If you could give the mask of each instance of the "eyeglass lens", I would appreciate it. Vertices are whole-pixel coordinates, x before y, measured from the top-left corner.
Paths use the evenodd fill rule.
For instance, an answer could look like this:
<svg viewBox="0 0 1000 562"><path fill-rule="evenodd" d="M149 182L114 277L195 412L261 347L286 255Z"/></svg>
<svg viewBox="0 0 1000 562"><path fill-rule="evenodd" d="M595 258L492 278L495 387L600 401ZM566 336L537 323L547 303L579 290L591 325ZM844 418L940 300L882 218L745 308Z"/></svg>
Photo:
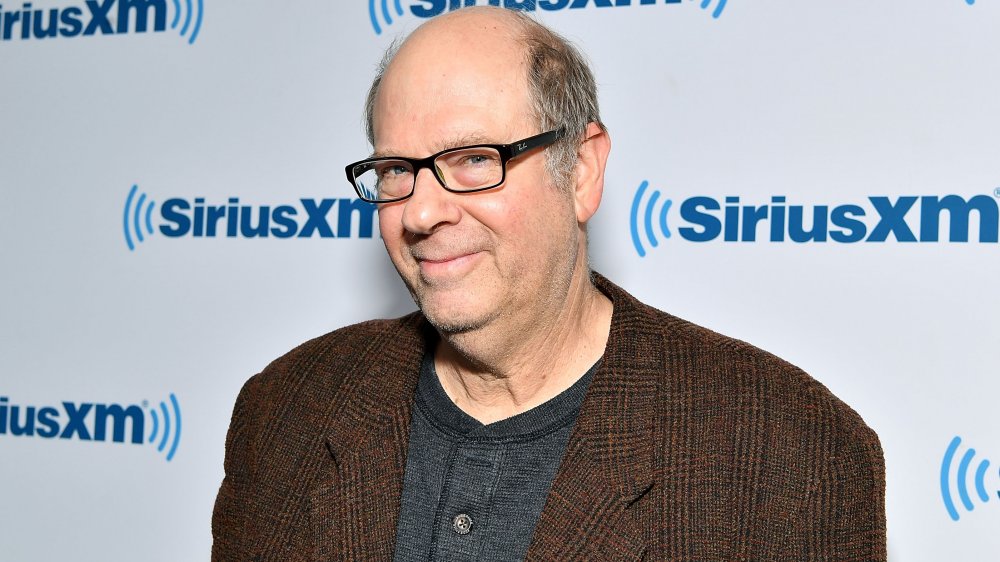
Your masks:
<svg viewBox="0 0 1000 562"><path fill-rule="evenodd" d="M437 177L449 189L455 191L466 191L479 189L499 184L503 177L503 166L500 153L494 148L486 147L468 147L447 152L438 156L433 163ZM413 165L406 160L384 159L357 165L353 171L355 183L365 196L373 200L386 200L408 196L413 188L415 175Z"/></svg>

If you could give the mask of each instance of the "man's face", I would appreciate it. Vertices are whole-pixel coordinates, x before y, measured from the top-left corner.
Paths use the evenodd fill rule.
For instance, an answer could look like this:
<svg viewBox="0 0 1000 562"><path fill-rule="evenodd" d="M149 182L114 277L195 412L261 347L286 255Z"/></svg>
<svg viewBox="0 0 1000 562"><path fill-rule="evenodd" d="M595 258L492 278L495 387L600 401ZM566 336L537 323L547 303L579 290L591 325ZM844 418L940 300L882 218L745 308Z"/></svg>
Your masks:
<svg viewBox="0 0 1000 562"><path fill-rule="evenodd" d="M487 192L460 194L446 192L426 169L419 172L411 199L379 206L380 231L390 257L423 313L441 332L454 333L478 329L499 320L512 330L525 326L533 315L556 314L564 303L578 251L578 230L572 197L550 184L544 171L544 152L539 150L509 162L505 184ZM422 157L446 148L479 143L509 143L541 132L530 116L523 57L505 31L484 25L482 18L450 18L447 23L433 22L410 38L384 76L375 108L376 154Z"/></svg>

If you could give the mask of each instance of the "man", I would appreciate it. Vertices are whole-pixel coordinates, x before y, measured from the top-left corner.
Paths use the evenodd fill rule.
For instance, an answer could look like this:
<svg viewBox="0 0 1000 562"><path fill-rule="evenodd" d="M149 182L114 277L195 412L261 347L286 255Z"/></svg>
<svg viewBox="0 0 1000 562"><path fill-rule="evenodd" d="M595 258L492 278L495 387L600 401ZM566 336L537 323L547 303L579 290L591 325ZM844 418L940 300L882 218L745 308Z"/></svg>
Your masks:
<svg viewBox="0 0 1000 562"><path fill-rule="evenodd" d="M421 311L405 317L347 327L302 345L247 382L237 401L227 443L226 472L213 517L213 560L885 560L884 467L878 439L856 414L808 376L778 358L643 305L588 267L586 225L600 204L610 140L599 118L593 77L579 54L559 37L520 13L486 7L463 9L423 24L383 64L368 100L369 133L375 156L347 167L360 197L377 202L381 234L390 257Z"/></svg>

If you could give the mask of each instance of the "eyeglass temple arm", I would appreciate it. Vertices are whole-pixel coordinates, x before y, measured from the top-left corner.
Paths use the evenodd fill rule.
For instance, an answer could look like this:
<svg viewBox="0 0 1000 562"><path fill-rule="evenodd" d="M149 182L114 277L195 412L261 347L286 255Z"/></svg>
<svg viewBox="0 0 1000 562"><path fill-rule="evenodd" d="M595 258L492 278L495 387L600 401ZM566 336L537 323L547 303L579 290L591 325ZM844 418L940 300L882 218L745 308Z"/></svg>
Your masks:
<svg viewBox="0 0 1000 562"><path fill-rule="evenodd" d="M564 136L565 130L562 129L555 130L539 134L510 145L510 158L514 158L523 153L542 146L546 146L555 142Z"/></svg>

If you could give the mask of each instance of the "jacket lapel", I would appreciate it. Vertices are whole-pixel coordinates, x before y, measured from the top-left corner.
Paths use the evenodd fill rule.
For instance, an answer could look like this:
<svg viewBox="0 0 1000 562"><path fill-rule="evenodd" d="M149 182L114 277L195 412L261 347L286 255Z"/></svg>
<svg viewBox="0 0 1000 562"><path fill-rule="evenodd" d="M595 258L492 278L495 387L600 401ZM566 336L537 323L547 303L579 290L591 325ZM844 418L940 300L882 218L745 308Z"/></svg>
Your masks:
<svg viewBox="0 0 1000 562"><path fill-rule="evenodd" d="M533 535L526 560L641 560L662 526L650 501L657 469L653 447L661 430L657 414L661 388L657 381L663 369L663 341L654 329L642 329L646 316L634 298L595 274L596 285L613 300L615 308L606 352L588 390L562 462ZM326 464L311 495L311 518L315 543L314 560L392 560L401 499L412 407L421 357L436 336L419 314L400 331L391 335L392 347L373 346L378 352L363 354L349 382L355 386L345 391L345 412L327 430Z"/></svg>
<svg viewBox="0 0 1000 562"><path fill-rule="evenodd" d="M605 354L584 399L578 419L534 534L527 560L640 560L662 523L655 520L658 510L649 505L656 469L653 447L659 427L657 412L660 372L663 368L662 339L655 331L640 329L645 316L634 299L596 275L597 284L614 302L612 325Z"/></svg>
<svg viewBox="0 0 1000 562"><path fill-rule="evenodd" d="M413 397L418 379L420 362L427 344L425 324L417 316L416 323L385 339L392 342L391 347L380 347L368 357L363 356L350 380L356 385L346 393L343 415L332 421L326 439L328 466L311 495L311 510L316 560L391 560L394 552L396 528L401 501Z"/></svg>

